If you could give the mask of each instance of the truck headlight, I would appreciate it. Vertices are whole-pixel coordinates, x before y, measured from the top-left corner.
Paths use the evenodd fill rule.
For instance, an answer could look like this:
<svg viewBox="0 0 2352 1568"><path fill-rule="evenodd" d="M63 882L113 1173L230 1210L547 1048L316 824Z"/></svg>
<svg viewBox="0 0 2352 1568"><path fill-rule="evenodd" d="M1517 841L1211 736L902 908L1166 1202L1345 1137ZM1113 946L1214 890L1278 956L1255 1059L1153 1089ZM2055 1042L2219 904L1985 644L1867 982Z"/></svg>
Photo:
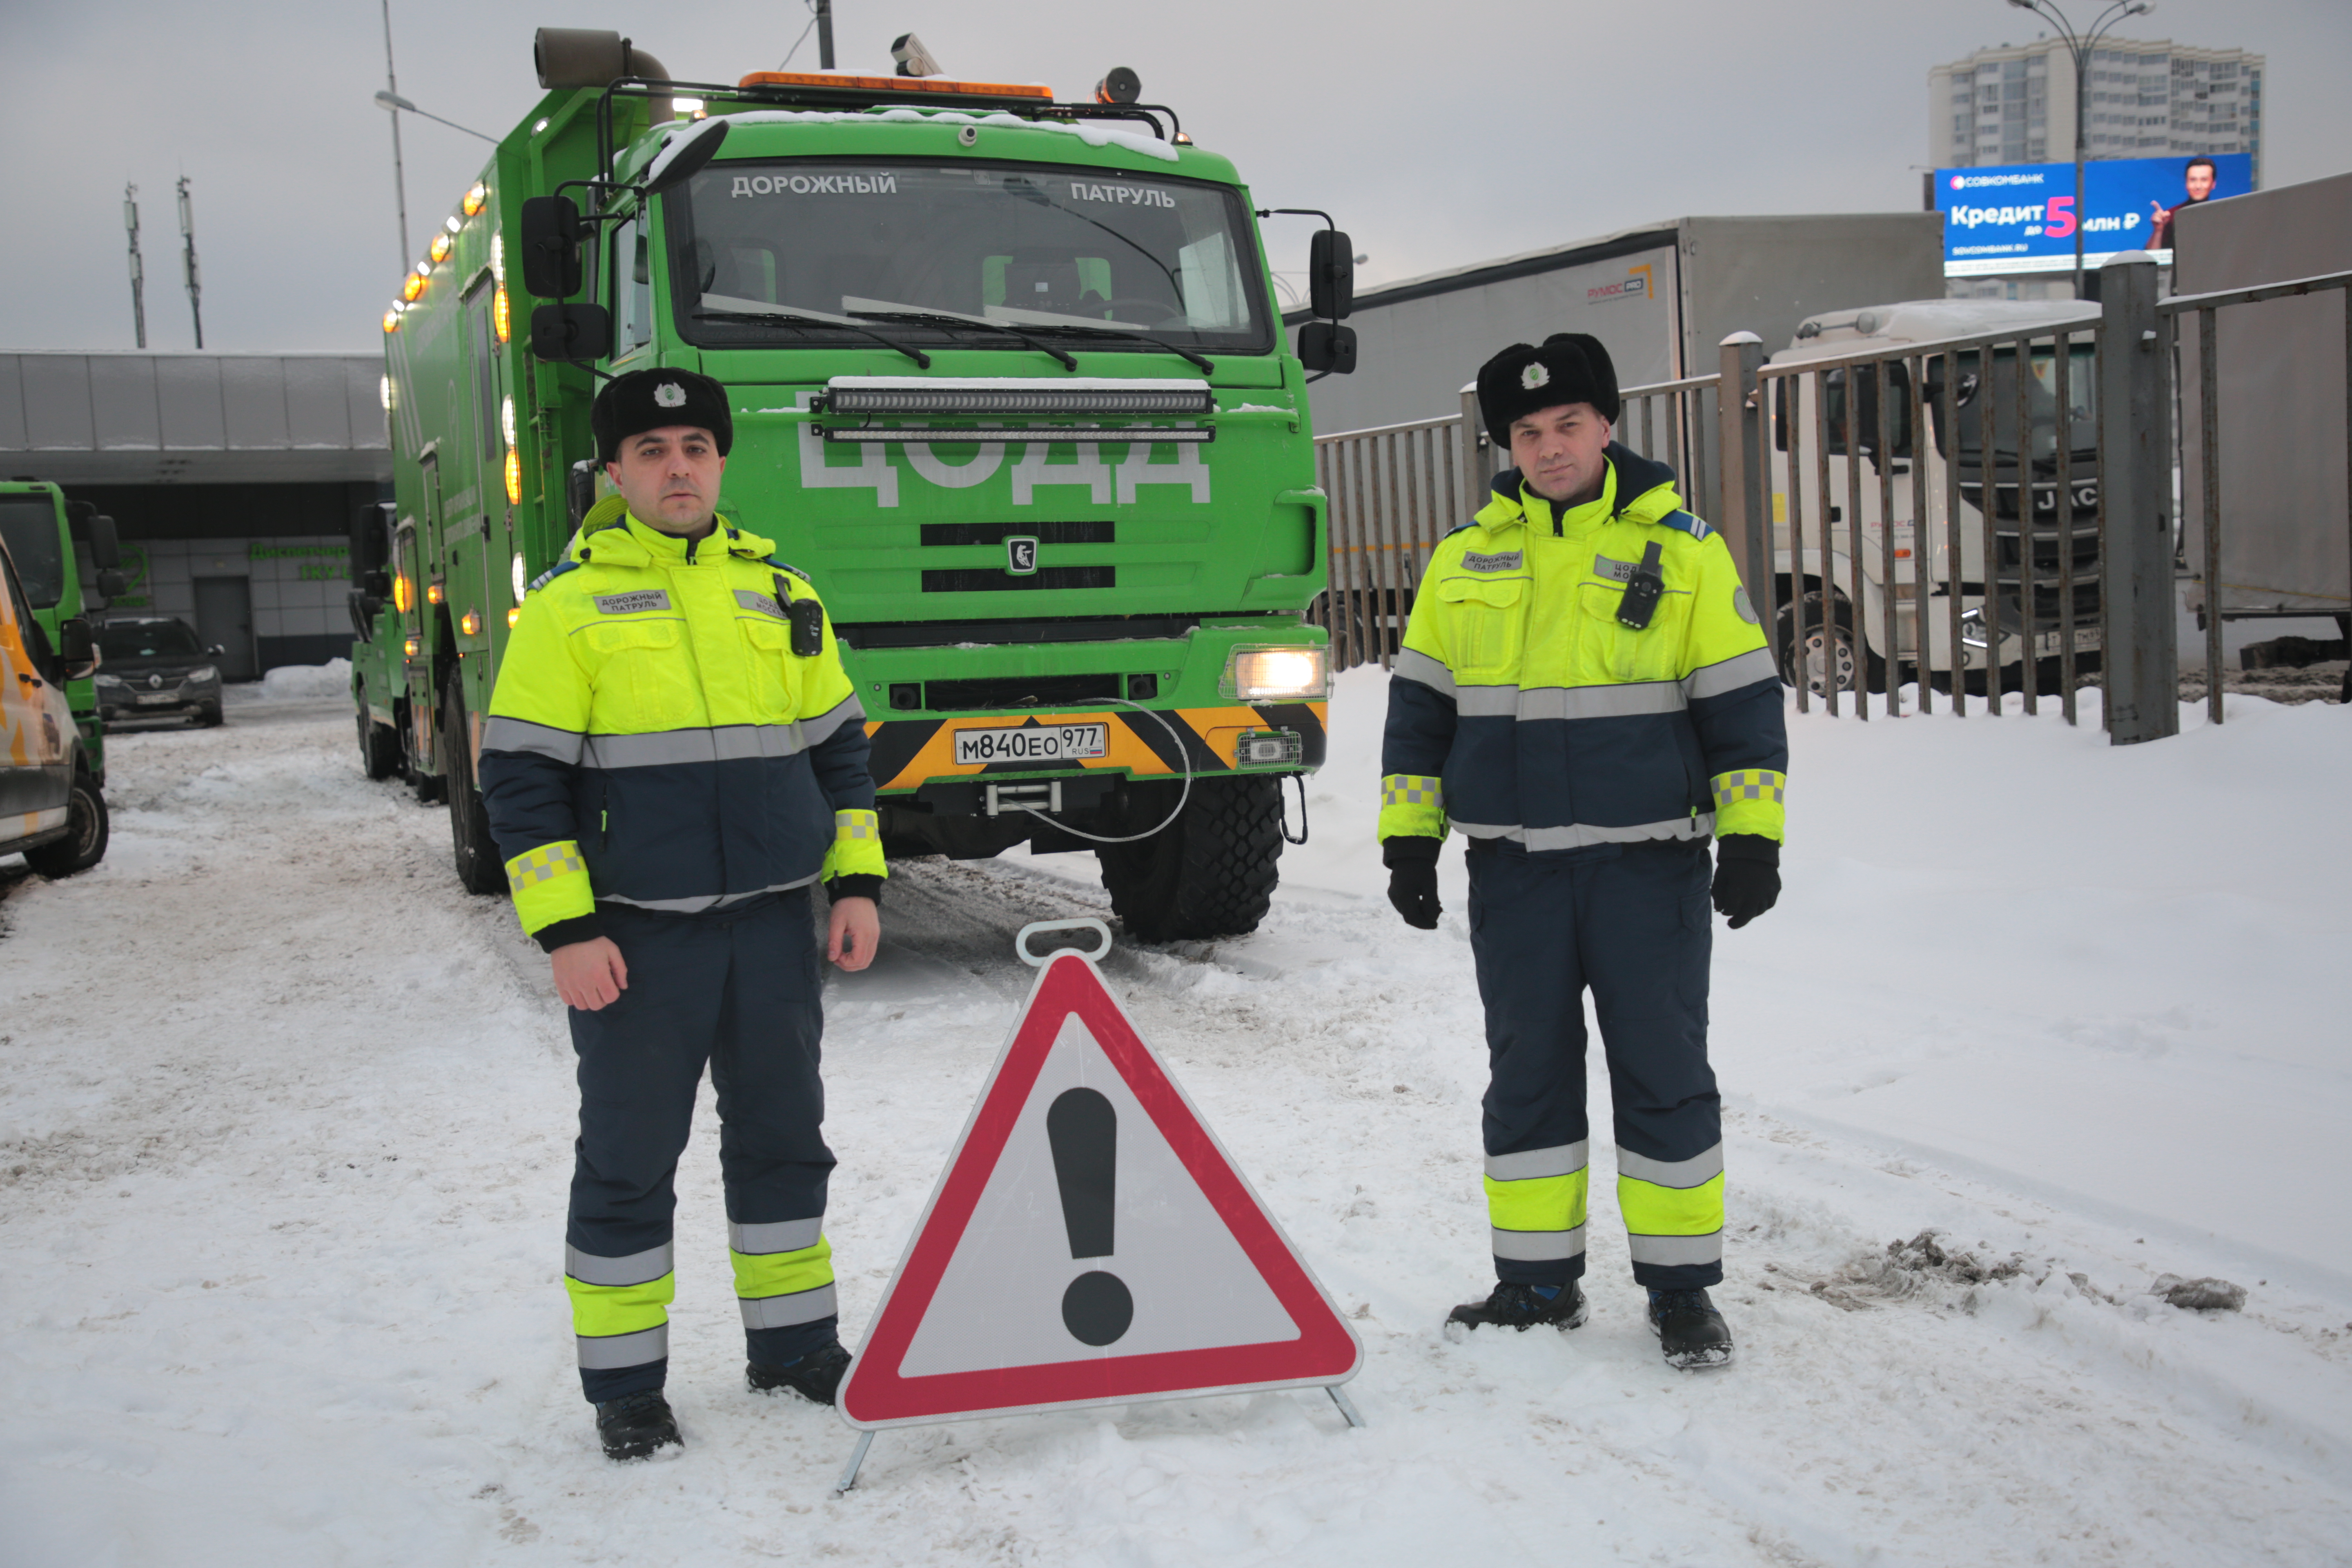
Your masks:
<svg viewBox="0 0 2352 1568"><path fill-rule="evenodd" d="M1970 608L1963 612L1959 619L1960 639L1965 646L1977 648L1986 648L1991 644L1981 608Z"/></svg>
<svg viewBox="0 0 2352 1568"><path fill-rule="evenodd" d="M1242 646L1232 650L1219 688L1223 696L1245 702L1319 700L1328 695L1328 670L1327 652L1323 647L1290 646Z"/></svg>

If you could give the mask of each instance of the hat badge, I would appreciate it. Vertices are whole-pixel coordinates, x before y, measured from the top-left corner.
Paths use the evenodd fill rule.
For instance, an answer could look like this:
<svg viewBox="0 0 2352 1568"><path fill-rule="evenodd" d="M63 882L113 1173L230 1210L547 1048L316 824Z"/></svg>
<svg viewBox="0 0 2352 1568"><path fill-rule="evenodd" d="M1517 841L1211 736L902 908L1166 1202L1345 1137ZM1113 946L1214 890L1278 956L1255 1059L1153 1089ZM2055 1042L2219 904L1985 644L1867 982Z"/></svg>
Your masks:
<svg viewBox="0 0 2352 1568"><path fill-rule="evenodd" d="M682 386L674 382L665 382L656 386L653 395L654 400L657 405L666 408L676 408L683 406L687 401L687 394Z"/></svg>
<svg viewBox="0 0 2352 1568"><path fill-rule="evenodd" d="M1523 388L1531 391L1549 384L1550 377L1548 368L1539 362L1531 362L1524 367L1520 377Z"/></svg>

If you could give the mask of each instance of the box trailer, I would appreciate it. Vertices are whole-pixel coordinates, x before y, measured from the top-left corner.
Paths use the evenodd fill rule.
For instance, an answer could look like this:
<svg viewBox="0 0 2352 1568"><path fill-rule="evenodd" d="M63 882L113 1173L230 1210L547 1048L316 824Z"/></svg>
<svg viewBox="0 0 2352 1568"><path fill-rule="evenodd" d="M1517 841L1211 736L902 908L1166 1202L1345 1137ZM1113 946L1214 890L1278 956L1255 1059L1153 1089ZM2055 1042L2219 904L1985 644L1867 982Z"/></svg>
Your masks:
<svg viewBox="0 0 2352 1568"><path fill-rule="evenodd" d="M2210 596L2204 576L2203 492L2209 423L2202 411L2200 333L2185 321L2179 333L2182 543L2190 575L2186 603L2201 616L2213 601L2222 619L2352 616L2352 510L2343 439L2347 417L2346 303L2331 290L2307 299L2282 299L2216 311L2215 397L2210 417L2221 476L2220 592ZM2181 209L2175 219L2174 294L2183 297L2342 272L2352 268L2352 173Z"/></svg>
<svg viewBox="0 0 2352 1568"><path fill-rule="evenodd" d="M1944 294L1941 215L1918 213L1683 218L1360 290L1349 321L1357 334L1361 371L1316 382L1310 391L1316 429L1343 433L1452 415L1460 407L1459 393L1486 358L1512 342L1538 342L1554 331L1589 331L1608 347L1622 385L1648 384L1716 372L1720 340L1738 330L1756 332L1766 343L1786 342L1805 318L1860 300L1922 299ZM1286 318L1295 325L1313 319L1300 310ZM1705 476L1685 476L1696 494Z"/></svg>

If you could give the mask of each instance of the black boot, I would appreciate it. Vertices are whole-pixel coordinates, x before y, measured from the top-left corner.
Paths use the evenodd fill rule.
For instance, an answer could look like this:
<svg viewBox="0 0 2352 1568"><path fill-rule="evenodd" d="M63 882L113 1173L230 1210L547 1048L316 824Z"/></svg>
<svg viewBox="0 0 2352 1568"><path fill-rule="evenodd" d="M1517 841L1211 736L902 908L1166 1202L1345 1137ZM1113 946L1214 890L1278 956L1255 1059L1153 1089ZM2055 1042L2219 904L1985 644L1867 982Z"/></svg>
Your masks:
<svg viewBox="0 0 2352 1568"><path fill-rule="evenodd" d="M794 1362L781 1365L748 1361L746 1370L748 1386L754 1392L770 1392L788 1388L816 1404L834 1405L836 1393L852 1358L836 1339Z"/></svg>
<svg viewBox="0 0 2352 1568"><path fill-rule="evenodd" d="M1723 1317L1713 1306L1705 1289L1657 1290L1651 1290L1647 1319L1654 1332L1658 1334L1666 1363L1679 1370L1710 1369L1728 1365L1733 1358L1733 1341Z"/></svg>
<svg viewBox="0 0 2352 1568"><path fill-rule="evenodd" d="M647 1458L663 1447L683 1446L674 1415L661 1390L646 1390L595 1405L596 1425L606 1458L616 1460L631 1460Z"/></svg>
<svg viewBox="0 0 2352 1568"><path fill-rule="evenodd" d="M1500 1281L1486 1300L1457 1305L1448 1316L1448 1324L1459 1323L1474 1329L1482 1326L1507 1326L1522 1331L1544 1324L1565 1330L1580 1327L1586 1320L1587 1307L1579 1284L1572 1279L1558 1289L1557 1293L1548 1300L1536 1285Z"/></svg>

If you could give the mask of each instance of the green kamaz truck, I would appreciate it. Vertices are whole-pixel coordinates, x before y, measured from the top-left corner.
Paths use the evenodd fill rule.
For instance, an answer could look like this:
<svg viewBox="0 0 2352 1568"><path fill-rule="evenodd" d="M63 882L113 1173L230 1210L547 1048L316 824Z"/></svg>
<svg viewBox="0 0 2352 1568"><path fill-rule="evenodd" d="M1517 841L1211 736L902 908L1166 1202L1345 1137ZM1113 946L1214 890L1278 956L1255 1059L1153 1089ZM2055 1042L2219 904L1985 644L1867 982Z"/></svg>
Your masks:
<svg viewBox="0 0 2352 1568"><path fill-rule="evenodd" d="M1170 110L1137 103L1133 74L1112 72L1091 103L1057 103L1045 89L916 78L759 72L734 85L681 83L615 34L542 28L535 44L542 97L447 216L383 321L396 499L353 523L353 693L363 766L448 804L457 872L475 892L504 887L474 778L482 725L516 608L603 492L587 414L600 377L655 364L700 370L730 389L736 433L719 510L769 539L823 594L866 716L887 852L978 859L1013 848L1097 852L1117 913L1144 941L1247 931L1268 906L1286 830L1282 781L1314 772L1325 756L1327 637L1303 616L1326 584L1325 496L1314 486L1306 380L1352 365L1347 237L1315 235L1312 289L1323 316L1287 346L1249 194L1227 160L1192 146Z"/></svg>
<svg viewBox="0 0 2352 1568"><path fill-rule="evenodd" d="M110 828L103 791L106 777L104 739L98 682L105 680L88 613L124 592L116 525L87 501L68 501L57 484L34 479L0 483L0 549L15 654L1 697L11 709L0 745L0 852L24 851L34 869L48 877L69 874L97 864L105 852ZM79 569L83 559L92 567L92 592L86 594ZM71 720L72 737L60 732L59 710Z"/></svg>

